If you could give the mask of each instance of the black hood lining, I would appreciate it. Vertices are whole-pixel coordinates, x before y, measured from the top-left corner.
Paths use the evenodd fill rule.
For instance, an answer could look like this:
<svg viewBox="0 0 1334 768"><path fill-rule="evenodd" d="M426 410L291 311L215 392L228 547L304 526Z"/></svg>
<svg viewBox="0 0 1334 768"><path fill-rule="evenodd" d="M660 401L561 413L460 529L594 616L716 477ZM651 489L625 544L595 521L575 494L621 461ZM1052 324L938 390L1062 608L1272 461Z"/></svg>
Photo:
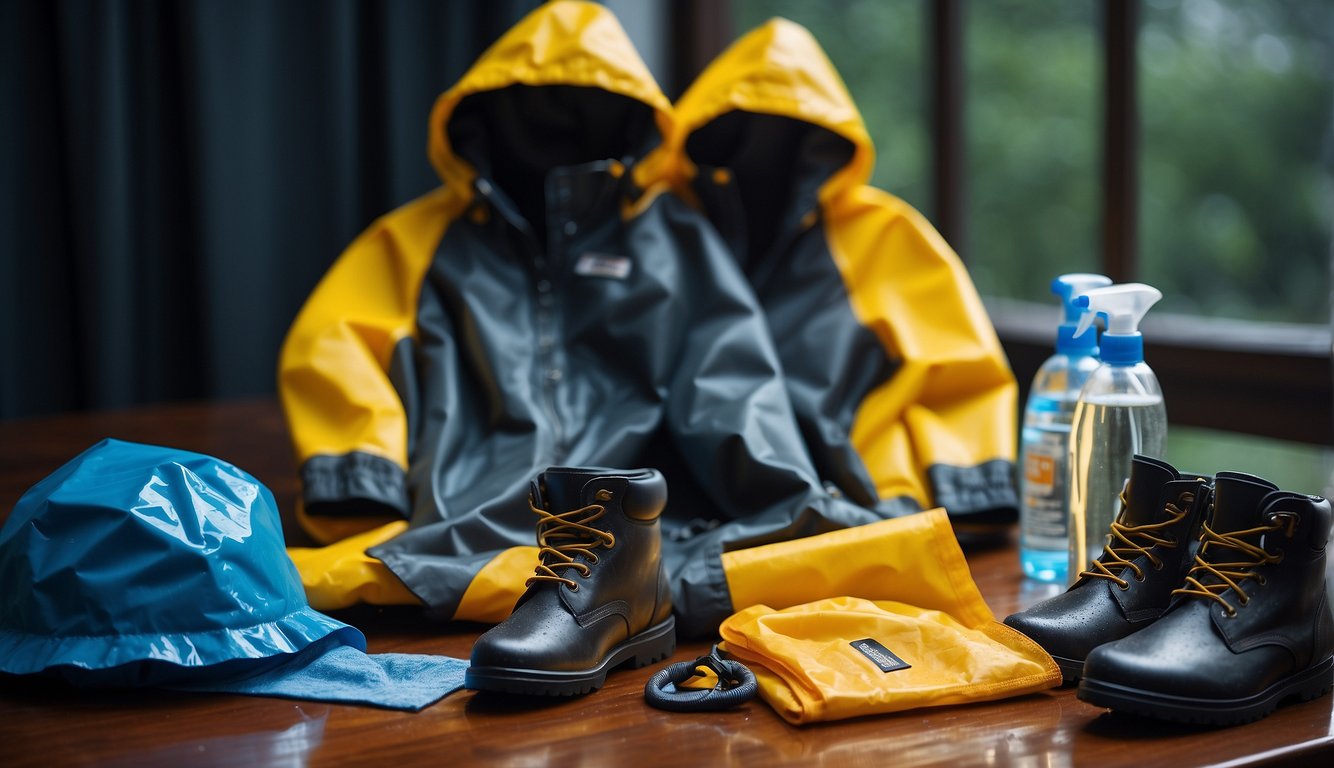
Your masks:
<svg viewBox="0 0 1334 768"><path fill-rule="evenodd" d="M660 141L653 107L632 98L594 87L515 85L469 95L459 103L445 128L453 151L510 198L526 220L540 228L543 219L544 182L551 169L613 159L629 164Z"/></svg>
<svg viewBox="0 0 1334 768"><path fill-rule="evenodd" d="M686 153L697 166L728 169L734 178L746 217L748 251L757 257L767 252L779 232L796 226L799 219L816 205L819 187L840 169L850 163L855 153L853 142L824 127L789 117L736 110L722 115L692 133L686 143Z"/></svg>

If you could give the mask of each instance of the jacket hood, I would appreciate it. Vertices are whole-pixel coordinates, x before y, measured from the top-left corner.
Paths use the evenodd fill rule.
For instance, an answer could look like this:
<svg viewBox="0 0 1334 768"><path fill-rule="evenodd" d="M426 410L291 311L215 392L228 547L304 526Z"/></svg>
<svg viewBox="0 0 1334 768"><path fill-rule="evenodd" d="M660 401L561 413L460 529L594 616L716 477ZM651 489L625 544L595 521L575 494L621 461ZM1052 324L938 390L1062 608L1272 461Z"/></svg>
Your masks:
<svg viewBox="0 0 1334 768"><path fill-rule="evenodd" d="M772 136L774 122L804 123L784 129L805 145L787 148L799 151L823 142L823 147L815 149L826 158L836 157L843 162L831 169L826 162L827 181L823 179L819 194L821 201L841 190L867 183L874 161L874 150L862 118L838 73L810 32L800 25L782 18L774 18L739 39L706 68L676 104L677 129L671 147L682 155L683 171L690 178L697 173L696 163L738 170L738 157L749 142L731 138L751 130ZM840 151L831 151L829 136L818 136L806 126L817 126L848 142ZM765 127L745 126L761 114L787 119L780 121L759 120ZM761 164L779 155L770 152L752 153Z"/></svg>
<svg viewBox="0 0 1334 768"><path fill-rule="evenodd" d="M549 168L608 159L635 159L671 132L671 106L614 15L600 4L575 0L554 0L532 11L489 48L454 86L437 99L430 117L428 151L432 162L444 184L462 192L478 177L510 176L514 187L531 181L526 174L544 174Z"/></svg>

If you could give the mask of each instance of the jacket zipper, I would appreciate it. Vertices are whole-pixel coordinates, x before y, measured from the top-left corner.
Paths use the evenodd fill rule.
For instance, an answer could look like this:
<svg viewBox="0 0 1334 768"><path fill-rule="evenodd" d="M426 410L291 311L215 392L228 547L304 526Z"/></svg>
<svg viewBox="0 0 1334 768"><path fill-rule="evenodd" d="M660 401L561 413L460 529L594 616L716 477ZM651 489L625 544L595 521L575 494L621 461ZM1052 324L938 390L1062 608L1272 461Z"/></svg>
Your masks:
<svg viewBox="0 0 1334 768"><path fill-rule="evenodd" d="M549 173L545 181L546 252L545 257L538 248L534 258L536 281L538 339L540 375L542 379L543 399L553 432L553 465L563 465L569 449L565 429L557 401L557 390L564 377L559 308L557 304L558 277L564 260L565 239L573 233L573 222L568 216L572 193L569 175L558 169Z"/></svg>
<svg viewBox="0 0 1334 768"><path fill-rule="evenodd" d="M498 205L492 194L493 187L484 179L477 179L474 187L483 197L488 198L520 235L517 239L524 243L533 273L532 289L534 293L534 324L537 337L536 370L539 381L535 384L541 391L539 398L542 409L552 430L553 441L549 465L561 465L568 450L556 400L555 387L563 376L559 361L559 325L555 297L554 270L550 254L554 254L559 243L554 226L548 226L547 254L544 252L535 235L532 224L505 205ZM549 175L547 182L548 200L552 199L552 180ZM565 199L569 197L568 185L564 185ZM556 218L548 213L548 222Z"/></svg>

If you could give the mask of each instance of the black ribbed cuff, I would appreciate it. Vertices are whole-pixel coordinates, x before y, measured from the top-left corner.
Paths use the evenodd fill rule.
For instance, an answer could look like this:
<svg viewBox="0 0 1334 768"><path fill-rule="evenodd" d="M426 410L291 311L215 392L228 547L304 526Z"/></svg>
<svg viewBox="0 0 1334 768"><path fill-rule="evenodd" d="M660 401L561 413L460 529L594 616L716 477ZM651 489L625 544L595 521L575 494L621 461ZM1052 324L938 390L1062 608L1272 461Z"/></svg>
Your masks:
<svg viewBox="0 0 1334 768"><path fill-rule="evenodd" d="M342 455L322 455L310 457L301 468L305 513L312 516L337 517L383 515L390 515L407 518L409 510L404 471L395 463L382 457L360 452L353 452Z"/></svg>
<svg viewBox="0 0 1334 768"><path fill-rule="evenodd" d="M1006 524L1016 521L1019 503L1015 482L1015 468L1012 462L1005 460L995 460L971 467L961 467L937 464L927 468L934 504L944 507L953 521L965 518L970 522L982 524Z"/></svg>

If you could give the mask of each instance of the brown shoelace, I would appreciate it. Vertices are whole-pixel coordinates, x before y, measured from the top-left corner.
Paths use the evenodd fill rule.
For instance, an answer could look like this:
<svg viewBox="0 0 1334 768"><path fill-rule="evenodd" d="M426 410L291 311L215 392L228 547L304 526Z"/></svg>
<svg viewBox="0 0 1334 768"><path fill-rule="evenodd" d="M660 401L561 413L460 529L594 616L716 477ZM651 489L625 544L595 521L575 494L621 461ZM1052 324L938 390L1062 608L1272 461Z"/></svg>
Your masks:
<svg viewBox="0 0 1334 768"><path fill-rule="evenodd" d="M1274 523L1221 534L1214 531L1206 523L1203 528L1202 545L1183 587L1173 590L1173 595L1186 595L1211 599L1221 604L1229 617L1236 616L1236 608L1221 595L1229 589L1233 590L1239 603L1244 606L1251 599L1240 586L1240 582L1252 577L1263 586L1266 578L1254 570L1260 566L1282 562L1283 551L1272 553L1259 546L1247 542L1243 538L1259 534L1264 535L1286 527L1286 535L1291 539L1297 519L1295 515L1280 512L1273 515ZM1228 548L1249 559L1232 562L1213 562L1205 558L1211 548Z"/></svg>
<svg viewBox="0 0 1334 768"><path fill-rule="evenodd" d="M530 509L540 517L537 525L539 549L539 562L534 575L526 581L525 587L540 581L552 581L563 584L573 591L578 591L579 586L574 580L558 571L573 569L586 577L590 571L590 565L598 563L598 556L592 550L598 547L610 548L615 545L615 535L589 526L605 513L605 506L596 503L555 515L535 506L529 500ZM575 560L581 554L587 561Z"/></svg>
<svg viewBox="0 0 1334 768"><path fill-rule="evenodd" d="M1178 504L1166 503L1165 510L1172 516L1164 521L1136 526L1124 525L1118 521L1112 522L1110 541L1103 547L1106 557L1092 561L1090 568L1081 572L1080 576L1110 579L1123 590L1128 588L1129 582L1118 574L1127 567L1133 570L1137 581L1145 579L1142 568L1132 561L1143 555L1147 556L1155 570L1162 567L1162 561L1152 550L1156 545L1171 548L1177 545L1175 538L1159 535L1163 530L1179 522L1186 514L1189 507L1194 501L1194 493L1187 492L1178 497ZM1123 510L1127 505L1124 488L1120 496Z"/></svg>

